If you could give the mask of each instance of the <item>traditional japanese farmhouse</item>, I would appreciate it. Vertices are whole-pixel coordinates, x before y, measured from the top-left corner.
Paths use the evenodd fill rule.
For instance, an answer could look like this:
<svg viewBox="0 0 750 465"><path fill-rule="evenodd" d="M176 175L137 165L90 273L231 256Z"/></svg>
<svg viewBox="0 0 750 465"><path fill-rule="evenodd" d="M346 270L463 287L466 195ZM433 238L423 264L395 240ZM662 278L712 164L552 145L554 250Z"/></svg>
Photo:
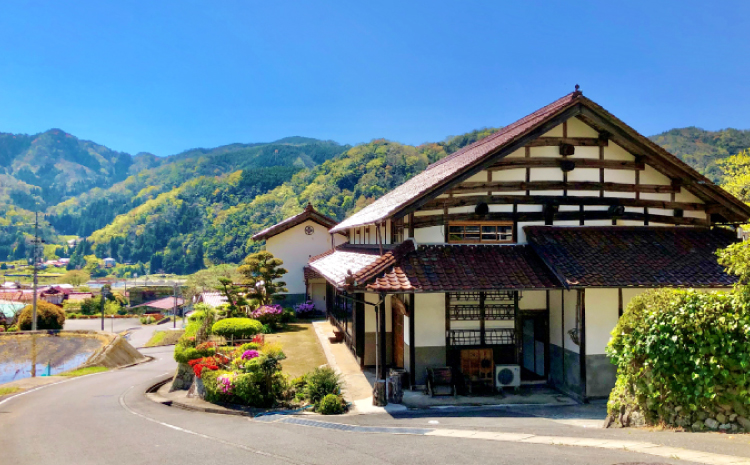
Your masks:
<svg viewBox="0 0 750 465"><path fill-rule="evenodd" d="M329 235L329 230L336 225L336 221L316 211L310 203L302 212L255 234L252 240L259 241L266 240L266 250L283 261L283 266L288 272L284 278L288 292L286 294L285 305L302 302L308 299L313 300L320 311L325 311L326 281L307 266L309 259L328 250L334 245L339 245L346 242L346 237L341 234Z"/></svg>
<svg viewBox="0 0 750 465"><path fill-rule="evenodd" d="M727 288L735 282L718 264L714 252L737 239L733 227L750 219L750 208L590 100L577 90L491 135L431 165L426 170L329 230L346 236L348 242L331 249L309 260L310 271L326 280L328 313L363 366L377 366L382 375L387 366L406 369L413 384L424 384L426 368L450 366L470 384L510 386L523 382L545 382L579 399L607 396L615 381L615 367L608 362L604 349L623 310L634 296L659 287ZM295 263L292 244L284 261ZM295 227L306 227L295 219Z"/></svg>

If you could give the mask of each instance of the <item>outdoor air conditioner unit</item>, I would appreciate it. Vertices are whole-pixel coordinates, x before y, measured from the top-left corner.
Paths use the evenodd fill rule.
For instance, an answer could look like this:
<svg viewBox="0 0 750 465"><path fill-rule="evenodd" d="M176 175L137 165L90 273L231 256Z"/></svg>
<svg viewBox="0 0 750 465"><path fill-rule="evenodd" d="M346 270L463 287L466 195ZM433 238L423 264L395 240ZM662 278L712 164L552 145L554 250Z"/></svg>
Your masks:
<svg viewBox="0 0 750 465"><path fill-rule="evenodd" d="M520 365L495 365L495 388L499 390L505 387L520 387Z"/></svg>

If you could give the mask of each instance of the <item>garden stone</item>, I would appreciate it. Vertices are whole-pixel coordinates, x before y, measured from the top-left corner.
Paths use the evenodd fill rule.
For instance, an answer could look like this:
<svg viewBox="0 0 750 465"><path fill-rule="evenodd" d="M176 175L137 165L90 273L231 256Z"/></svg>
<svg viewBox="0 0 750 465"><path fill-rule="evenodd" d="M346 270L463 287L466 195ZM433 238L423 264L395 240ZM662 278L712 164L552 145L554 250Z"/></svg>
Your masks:
<svg viewBox="0 0 750 465"><path fill-rule="evenodd" d="M705 412L701 411L696 413L696 418L701 421L707 420L708 416Z"/></svg>
<svg viewBox="0 0 750 465"><path fill-rule="evenodd" d="M719 404L719 407L728 413L731 413L733 409L731 405L725 404Z"/></svg>
<svg viewBox="0 0 750 465"><path fill-rule="evenodd" d="M750 431L750 420L742 416L738 416L736 420L746 431Z"/></svg>
<svg viewBox="0 0 750 465"><path fill-rule="evenodd" d="M727 422L727 418L724 414L720 413L715 416L715 417L717 421L721 424L723 424Z"/></svg>
<svg viewBox="0 0 750 465"><path fill-rule="evenodd" d="M715 419L711 418L707 418L704 422L705 426L713 430L717 429L719 426L719 424Z"/></svg>
<svg viewBox="0 0 750 465"><path fill-rule="evenodd" d="M729 417L729 421L731 422L735 422L735 421L738 416L737 414L731 414Z"/></svg>
<svg viewBox="0 0 750 465"><path fill-rule="evenodd" d="M683 408L682 406L678 406L676 407L675 407L674 411L675 413L679 413Z"/></svg>
<svg viewBox="0 0 750 465"><path fill-rule="evenodd" d="M728 423L720 424L718 429L725 432L730 430L732 426L732 425Z"/></svg>
<svg viewBox="0 0 750 465"><path fill-rule="evenodd" d="M733 411L739 415L737 416L746 417L748 413L746 408L739 402L734 402L733 405Z"/></svg>
<svg viewBox="0 0 750 465"><path fill-rule="evenodd" d="M693 423L692 428L695 431L700 431L704 429L704 425L703 422L699 421L695 421L697 422Z"/></svg>

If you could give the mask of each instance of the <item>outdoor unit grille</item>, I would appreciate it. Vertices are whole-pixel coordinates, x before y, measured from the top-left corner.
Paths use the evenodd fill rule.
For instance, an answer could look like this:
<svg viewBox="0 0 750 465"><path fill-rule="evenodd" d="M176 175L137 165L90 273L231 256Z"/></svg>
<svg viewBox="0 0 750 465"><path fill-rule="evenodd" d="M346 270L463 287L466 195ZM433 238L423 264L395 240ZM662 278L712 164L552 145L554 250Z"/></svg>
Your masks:
<svg viewBox="0 0 750 465"><path fill-rule="evenodd" d="M464 346L481 345L481 330L450 330L448 333L449 344L453 346ZM511 345L515 344L515 330L511 328L500 328L496 329L487 329L485 332L485 345Z"/></svg>
<svg viewBox="0 0 750 465"><path fill-rule="evenodd" d="M495 365L495 386L497 389L501 389L505 387L516 387L520 386L520 366L516 365Z"/></svg>

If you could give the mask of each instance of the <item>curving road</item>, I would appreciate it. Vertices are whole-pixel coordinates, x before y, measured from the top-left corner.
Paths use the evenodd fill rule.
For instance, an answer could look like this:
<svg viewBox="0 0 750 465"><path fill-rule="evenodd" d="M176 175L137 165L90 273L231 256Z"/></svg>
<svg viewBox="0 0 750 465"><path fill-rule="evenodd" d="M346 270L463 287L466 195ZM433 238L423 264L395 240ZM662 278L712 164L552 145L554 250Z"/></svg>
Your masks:
<svg viewBox="0 0 750 465"><path fill-rule="evenodd" d="M532 462L553 462L557 464L612 464L628 462L688 463L634 453L610 450L531 444L503 443L456 438L347 432L287 424L256 421L249 418L209 414L183 410L154 403L144 396L145 389L173 372L172 347L142 350L146 354L155 357L154 361L133 367L69 380L18 395L0 402L0 463L17 465L104 464L189 464L198 463L223 464L358 464L528 464ZM340 422L366 421L399 426L433 426L436 420L410 416L400 419L380 416L325 418Z"/></svg>

